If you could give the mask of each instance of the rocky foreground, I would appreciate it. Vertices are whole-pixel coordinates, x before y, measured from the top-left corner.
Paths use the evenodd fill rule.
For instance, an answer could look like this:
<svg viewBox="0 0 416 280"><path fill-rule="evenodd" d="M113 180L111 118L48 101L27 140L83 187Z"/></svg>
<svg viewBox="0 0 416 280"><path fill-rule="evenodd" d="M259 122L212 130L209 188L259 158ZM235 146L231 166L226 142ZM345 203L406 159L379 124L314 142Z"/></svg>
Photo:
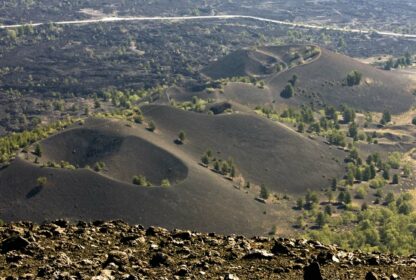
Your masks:
<svg viewBox="0 0 416 280"><path fill-rule="evenodd" d="M139 225L132 226L120 221L87 223L81 222L74 224L61 220L41 225L21 222L8 224L0 227L0 279L160 279L318 279L416 279L416 257L402 258L396 256L377 254L366 254L359 252L347 252L334 246L326 246L314 241L285 239L274 239L262 237L248 238L236 235L227 236L176 230L172 231L156 227L146 229Z"/></svg>

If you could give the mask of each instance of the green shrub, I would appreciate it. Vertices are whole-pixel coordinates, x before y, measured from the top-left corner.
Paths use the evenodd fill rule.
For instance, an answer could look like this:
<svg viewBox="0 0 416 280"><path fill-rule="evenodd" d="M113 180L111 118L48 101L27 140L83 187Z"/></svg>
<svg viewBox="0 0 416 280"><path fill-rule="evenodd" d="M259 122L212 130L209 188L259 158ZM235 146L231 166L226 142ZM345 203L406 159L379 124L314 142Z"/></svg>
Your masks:
<svg viewBox="0 0 416 280"><path fill-rule="evenodd" d="M267 188L263 183L261 186L260 195L260 197L264 199L268 199L270 194L269 193L268 189Z"/></svg>
<svg viewBox="0 0 416 280"><path fill-rule="evenodd" d="M132 180L133 184L141 186L150 186L150 183L145 176L141 175L137 175L139 176L134 176Z"/></svg>
<svg viewBox="0 0 416 280"><path fill-rule="evenodd" d="M48 180L47 179L46 177L42 176L43 177L38 177L36 181L37 185L37 186L42 187L46 185Z"/></svg>
<svg viewBox="0 0 416 280"><path fill-rule="evenodd" d="M348 73L346 80L348 86L352 86L359 85L361 83L362 77L362 73L359 72L355 70Z"/></svg>
<svg viewBox="0 0 416 280"><path fill-rule="evenodd" d="M161 182L161 186L164 187L170 187L171 185L169 180L167 179L163 179Z"/></svg>

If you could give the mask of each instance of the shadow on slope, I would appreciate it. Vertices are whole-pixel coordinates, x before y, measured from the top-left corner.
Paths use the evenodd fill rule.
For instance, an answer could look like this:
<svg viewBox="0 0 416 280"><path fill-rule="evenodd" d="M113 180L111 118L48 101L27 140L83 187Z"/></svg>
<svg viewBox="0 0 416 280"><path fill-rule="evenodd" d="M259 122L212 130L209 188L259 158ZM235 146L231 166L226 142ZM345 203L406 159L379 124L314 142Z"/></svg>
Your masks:
<svg viewBox="0 0 416 280"><path fill-rule="evenodd" d="M47 161L58 162L65 161L77 167L83 168L87 166L93 167L97 162L103 162L105 166L102 172L111 177L131 184L133 176L140 175L144 175L152 184L157 185L164 179L168 179L172 183L176 183L185 179L189 170L182 161L165 150L160 148L145 140L138 137L119 134L98 129L76 128L55 135L41 142L43 153L41 160L46 163Z"/></svg>

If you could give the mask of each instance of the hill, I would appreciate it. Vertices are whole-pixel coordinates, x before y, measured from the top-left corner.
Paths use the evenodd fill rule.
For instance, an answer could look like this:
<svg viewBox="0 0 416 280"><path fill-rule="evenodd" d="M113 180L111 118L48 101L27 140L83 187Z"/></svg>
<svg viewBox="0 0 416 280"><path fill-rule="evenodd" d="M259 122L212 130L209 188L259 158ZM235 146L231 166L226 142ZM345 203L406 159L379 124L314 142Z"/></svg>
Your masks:
<svg viewBox="0 0 416 280"><path fill-rule="evenodd" d="M237 51L213 63L201 71L213 79L217 79L241 76L261 77L265 82L265 90L254 90L253 96L241 95L240 91L253 91L249 85L230 85L224 89L225 96L239 103L262 105L269 99L269 105L286 104L296 106L303 104L311 104L320 106L327 105L339 106L344 104L359 110L381 112L387 110L393 113L401 113L409 110L414 102L414 97L412 93L416 86L413 81L398 73L384 71L362 63L344 55L313 46L293 46L275 46L261 47L255 50ZM269 61L274 61L274 71L248 71L253 68L259 69L259 65L264 65L253 57L267 57ZM281 93L287 84L292 80L293 76L297 77L294 87L295 91L294 97L289 99L281 97ZM362 75L360 84L351 86L347 85L347 75L355 70ZM256 103L255 96L259 96Z"/></svg>
<svg viewBox="0 0 416 280"><path fill-rule="evenodd" d="M124 219L129 222L214 232L256 234L267 233L279 219L281 226L280 232L290 229L290 217L282 215L292 205L284 202L264 204L254 200L260 194L257 185L265 184L270 191L280 195L299 195L309 189L317 189L328 186L332 177L340 177L344 174L343 166L335 162L343 159L344 153L330 148L316 140L309 139L283 126L247 113L212 116L185 111L162 105L149 105L142 108L145 118L156 123L156 131L152 133L142 127L121 120L99 119L88 119L83 126L77 124L39 143L43 155L36 161L34 155L22 153L11 165L0 172L0 207L5 221L22 220L40 221L59 218L91 220L96 219ZM200 165L200 158L207 149L211 149L215 157L225 160L233 157L239 177L233 181ZM131 184L134 175L144 175L153 187L142 187ZM174 142L180 129L186 132L186 142L182 146ZM252 188L246 189L239 185L244 182L240 176L252 182ZM159 187L162 179L169 179L171 187ZM47 177L47 182L39 187L36 181L40 177ZM88 166L94 167L97 162L103 163L101 168L92 171ZM72 165L71 169L59 167L62 160L63 166Z"/></svg>
<svg viewBox="0 0 416 280"><path fill-rule="evenodd" d="M343 171L341 165L336 163L334 159L342 160L345 154L337 150L332 150L321 142L312 140L281 124L277 124L253 114L244 113L212 116L183 111L167 106L149 105L142 108L144 115L153 120L161 131L173 139L179 130L184 130L188 136L189 141L186 145L187 152L193 154L196 158L201 157L206 150L210 149L220 157L224 159L232 158L241 172L247 180L260 184L264 184L272 191L295 194L304 192L308 189L319 189L330 184L330 178L342 176Z"/></svg>

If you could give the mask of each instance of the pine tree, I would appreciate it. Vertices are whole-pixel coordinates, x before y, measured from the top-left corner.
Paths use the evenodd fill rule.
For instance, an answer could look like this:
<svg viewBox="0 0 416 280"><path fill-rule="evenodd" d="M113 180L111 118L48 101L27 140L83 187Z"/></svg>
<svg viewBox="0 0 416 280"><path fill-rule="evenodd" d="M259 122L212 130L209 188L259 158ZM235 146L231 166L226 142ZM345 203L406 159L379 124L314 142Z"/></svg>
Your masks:
<svg viewBox="0 0 416 280"><path fill-rule="evenodd" d="M293 84L287 84L283 91L281 93L281 97L286 98L291 98L294 94L294 89L292 85Z"/></svg>
<svg viewBox="0 0 416 280"><path fill-rule="evenodd" d="M269 192L267 188L263 183L261 186L260 195L260 197L264 199L268 199L269 197Z"/></svg>
<svg viewBox="0 0 416 280"><path fill-rule="evenodd" d="M178 135L178 138L181 143L184 143L186 136L185 132L184 131L180 131Z"/></svg>
<svg viewBox="0 0 416 280"><path fill-rule="evenodd" d="M40 145L37 143L35 146L34 154L39 157L43 156L42 155L42 151Z"/></svg>
<svg viewBox="0 0 416 280"><path fill-rule="evenodd" d="M399 184L399 178L398 174L395 174L393 175L392 184Z"/></svg>

